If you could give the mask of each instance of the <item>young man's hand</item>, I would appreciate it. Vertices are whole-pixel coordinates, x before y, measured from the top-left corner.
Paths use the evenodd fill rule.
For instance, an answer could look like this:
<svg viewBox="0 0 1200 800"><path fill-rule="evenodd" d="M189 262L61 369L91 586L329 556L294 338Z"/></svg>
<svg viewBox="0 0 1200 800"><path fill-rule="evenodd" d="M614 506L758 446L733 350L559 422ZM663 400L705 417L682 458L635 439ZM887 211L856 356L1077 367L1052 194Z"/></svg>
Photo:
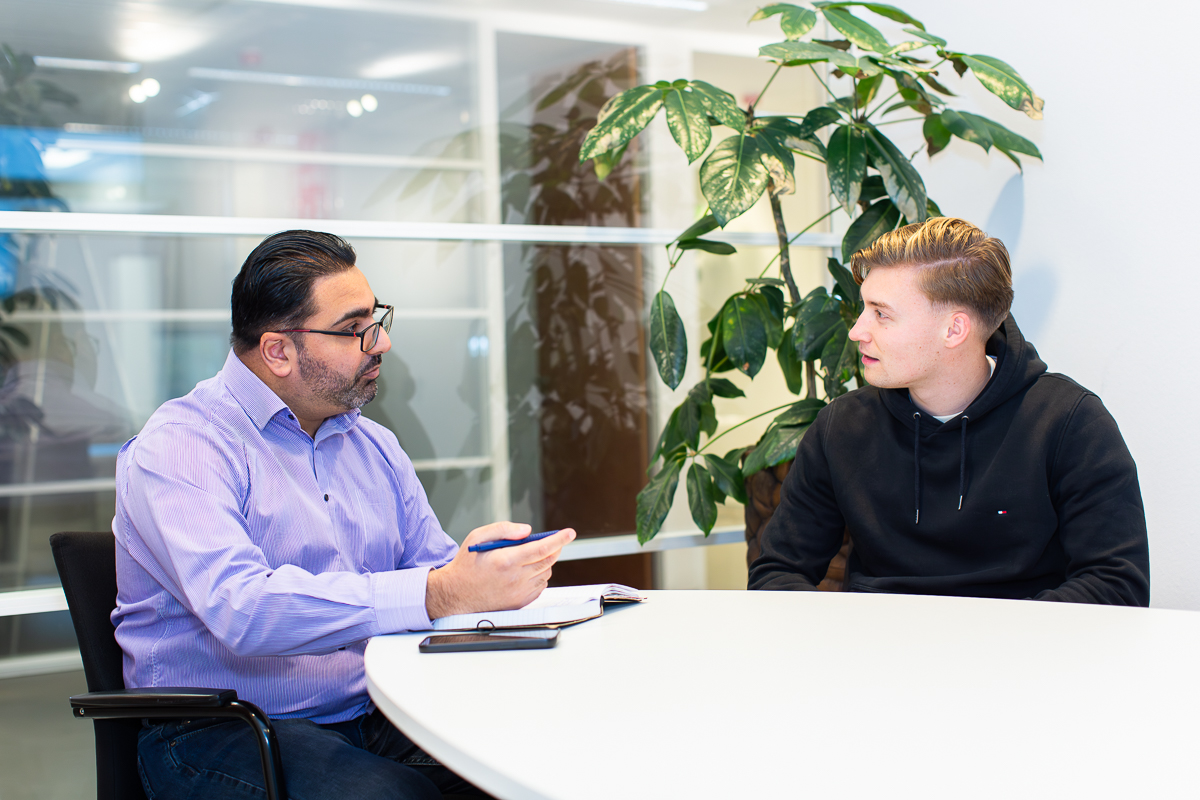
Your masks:
<svg viewBox="0 0 1200 800"><path fill-rule="evenodd" d="M469 546L499 539L523 539L531 533L530 525L510 522L497 522L474 530L467 536L455 557L450 563L429 573L426 596L427 615L432 619L455 614L514 609L522 607L537 598L546 585L563 546L573 540L577 534L572 528L563 529L551 536L522 545L511 546L485 552L469 552Z"/></svg>

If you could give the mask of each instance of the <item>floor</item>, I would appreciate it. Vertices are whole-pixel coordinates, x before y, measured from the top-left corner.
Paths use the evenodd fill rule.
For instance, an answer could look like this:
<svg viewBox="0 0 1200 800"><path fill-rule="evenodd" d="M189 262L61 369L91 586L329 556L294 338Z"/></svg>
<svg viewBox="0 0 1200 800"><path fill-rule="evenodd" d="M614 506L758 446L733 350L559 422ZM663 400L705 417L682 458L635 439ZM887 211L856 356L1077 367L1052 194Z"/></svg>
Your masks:
<svg viewBox="0 0 1200 800"><path fill-rule="evenodd" d="M82 671L0 680L0 800L89 800L96 796L93 724L73 718L66 698L87 691Z"/></svg>

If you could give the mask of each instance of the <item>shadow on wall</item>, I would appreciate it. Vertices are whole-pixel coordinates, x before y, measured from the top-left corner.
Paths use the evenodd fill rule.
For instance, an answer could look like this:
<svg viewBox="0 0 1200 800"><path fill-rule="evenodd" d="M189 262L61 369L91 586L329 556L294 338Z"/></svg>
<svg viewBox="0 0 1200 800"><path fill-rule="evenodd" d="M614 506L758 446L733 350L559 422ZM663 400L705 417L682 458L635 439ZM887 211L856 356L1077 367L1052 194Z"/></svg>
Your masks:
<svg viewBox="0 0 1200 800"><path fill-rule="evenodd" d="M989 216L985 228L989 235L998 238L1004 243L1013 259L1014 279L1014 296L1013 313L1027 339L1035 344L1041 337L1055 300L1058 284L1055 272L1047 266L1024 265L1017 256L1020 246L1025 210L1023 177L1019 174L1013 176L1002 189Z"/></svg>

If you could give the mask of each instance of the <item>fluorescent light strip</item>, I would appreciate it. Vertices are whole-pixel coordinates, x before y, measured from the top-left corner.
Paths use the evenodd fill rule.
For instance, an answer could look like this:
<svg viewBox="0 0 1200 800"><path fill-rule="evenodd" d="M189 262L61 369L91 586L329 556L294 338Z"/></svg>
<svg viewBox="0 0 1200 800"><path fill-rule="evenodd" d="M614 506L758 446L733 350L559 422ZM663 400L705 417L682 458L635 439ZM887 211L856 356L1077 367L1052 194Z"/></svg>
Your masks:
<svg viewBox="0 0 1200 800"><path fill-rule="evenodd" d="M640 5L698 12L702 12L708 10L708 3L700 0L591 0L594 2L612 2L635 5Z"/></svg>
<svg viewBox="0 0 1200 800"><path fill-rule="evenodd" d="M295 87L309 87L412 94L439 96L448 96L452 91L448 86L403 83L385 81L309 76L198 67L193 67L188 70L189 77L231 82L254 83Z"/></svg>
<svg viewBox="0 0 1200 800"><path fill-rule="evenodd" d="M135 62L122 62L43 56L34 56L34 62L36 66L45 68L106 72L126 74L132 74L140 71L141 65Z"/></svg>

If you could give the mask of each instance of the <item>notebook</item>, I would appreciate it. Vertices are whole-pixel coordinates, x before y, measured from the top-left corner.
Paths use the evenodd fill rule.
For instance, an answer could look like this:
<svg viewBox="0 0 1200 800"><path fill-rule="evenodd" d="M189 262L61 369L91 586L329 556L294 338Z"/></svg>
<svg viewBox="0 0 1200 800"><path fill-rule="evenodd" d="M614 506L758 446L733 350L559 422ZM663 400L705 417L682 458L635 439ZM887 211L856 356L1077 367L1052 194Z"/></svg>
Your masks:
<svg viewBox="0 0 1200 800"><path fill-rule="evenodd" d="M503 611L453 615L432 620L432 630L443 631L510 629L560 627L574 624L601 616L605 604L614 603L642 602L647 598L637 590L620 584L597 584L591 585L546 588L536 600L519 609Z"/></svg>

